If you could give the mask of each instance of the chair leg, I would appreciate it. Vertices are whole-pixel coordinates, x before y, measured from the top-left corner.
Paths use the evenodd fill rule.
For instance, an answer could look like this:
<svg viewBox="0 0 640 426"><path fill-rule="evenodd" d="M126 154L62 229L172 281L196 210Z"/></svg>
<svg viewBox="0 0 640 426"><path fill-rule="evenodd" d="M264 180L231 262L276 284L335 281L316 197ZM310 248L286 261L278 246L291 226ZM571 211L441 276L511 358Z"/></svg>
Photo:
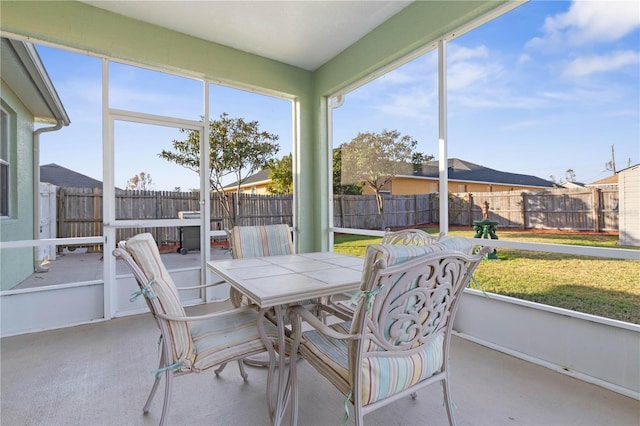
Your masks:
<svg viewBox="0 0 640 426"><path fill-rule="evenodd" d="M290 413L291 419L291 425L297 425L298 407L298 398L297 365L297 354L292 352L288 360L290 360L289 367L289 374L290 396L291 409Z"/></svg>
<svg viewBox="0 0 640 426"><path fill-rule="evenodd" d="M442 384L446 409L450 425L453 426L456 424L453 409L453 405L450 393L449 384L448 386L448 381L446 378L442 380Z"/></svg>
<svg viewBox="0 0 640 426"><path fill-rule="evenodd" d="M155 379L151 391L145 404L143 408L143 413L146 414L149 412L149 408L159 385L160 381L160 379Z"/></svg>
<svg viewBox="0 0 640 426"><path fill-rule="evenodd" d="M238 362L239 369L241 376L245 382L248 378L248 375L245 370L244 365L244 363L242 359L239 359Z"/></svg>
<svg viewBox="0 0 640 426"><path fill-rule="evenodd" d="M170 405L170 400L174 375L174 371L169 370L165 372L165 381L166 379L165 390L163 408L159 426L163 426L167 418L168 418Z"/></svg>
<svg viewBox="0 0 640 426"><path fill-rule="evenodd" d="M244 381L248 381L248 375L244 367L243 361L241 358L238 362L241 377L242 377ZM220 374L223 371L227 364L228 363L222 363L214 372L217 378Z"/></svg>
<svg viewBox="0 0 640 426"><path fill-rule="evenodd" d="M152 388L145 404L143 407L143 413L146 414L149 412L150 406L157 390L160 382L161 378L156 378L152 386ZM161 354L160 358L159 367L160 368L164 367L164 351L162 351Z"/></svg>
<svg viewBox="0 0 640 426"><path fill-rule="evenodd" d="M355 424L356 426L360 426L364 425L364 414L362 408L359 403L355 402L357 401L357 397L354 396L354 410Z"/></svg>
<svg viewBox="0 0 640 426"><path fill-rule="evenodd" d="M224 363L220 365L219 368L215 369L214 372L217 378L218 376L219 378L220 373L223 371L227 364L228 363Z"/></svg>

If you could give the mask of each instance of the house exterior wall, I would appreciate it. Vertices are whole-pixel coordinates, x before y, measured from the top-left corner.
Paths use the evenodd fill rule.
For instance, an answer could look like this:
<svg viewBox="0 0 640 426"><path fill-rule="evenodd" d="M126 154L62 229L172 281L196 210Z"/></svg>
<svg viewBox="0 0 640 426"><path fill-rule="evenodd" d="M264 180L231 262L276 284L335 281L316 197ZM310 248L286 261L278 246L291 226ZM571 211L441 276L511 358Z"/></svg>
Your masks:
<svg viewBox="0 0 640 426"><path fill-rule="evenodd" d="M1 98L2 106L9 114L10 128L10 217L0 219L0 241L7 241L30 240L36 238L33 234L34 209L33 184L33 116L3 80L1 84ZM7 290L12 288L27 277L34 271L33 264L33 248L16 248L14 249L2 249L0 256L0 270L2 270L2 281L0 285L0 290Z"/></svg>
<svg viewBox="0 0 640 426"><path fill-rule="evenodd" d="M397 177L392 180L390 185L386 185L384 189L389 189L392 195L410 195L436 193L439 192L438 181L434 179L406 178ZM550 188L499 184L483 183L464 181L449 180L448 187L450 193L471 192L492 192L521 190L544 189ZM370 188L365 186L362 191L363 195L372 195L375 193Z"/></svg>
<svg viewBox="0 0 640 426"><path fill-rule="evenodd" d="M619 181L619 237L621 245L640 246L640 165L638 165L622 171L618 173Z"/></svg>
<svg viewBox="0 0 640 426"><path fill-rule="evenodd" d="M240 190L241 193L259 195L266 195L271 193L267 189L268 182L257 182L257 183L246 185L241 185ZM236 188L229 188L224 190L224 192L229 193L237 193Z"/></svg>

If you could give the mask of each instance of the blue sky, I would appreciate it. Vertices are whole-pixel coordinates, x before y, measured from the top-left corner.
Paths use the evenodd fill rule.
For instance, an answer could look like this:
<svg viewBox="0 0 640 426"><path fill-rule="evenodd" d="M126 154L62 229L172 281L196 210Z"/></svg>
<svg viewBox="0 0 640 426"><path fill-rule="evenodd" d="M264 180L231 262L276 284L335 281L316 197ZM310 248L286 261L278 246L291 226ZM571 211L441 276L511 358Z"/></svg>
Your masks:
<svg viewBox="0 0 640 426"><path fill-rule="evenodd" d="M574 169L576 180L588 183L611 175L604 167L610 159L613 144L617 170L640 162L640 4L634 1L532 1L489 23L448 43L448 125L449 155L499 170L564 180L566 169ZM437 53L432 51L346 95L345 104L334 111L334 146L348 142L360 132L378 132L385 128L397 130L418 140L418 151L438 156ZM39 48L39 52L72 121L72 125L58 132L46 133L41 137L41 164L56 163L101 180L101 65L98 59L50 48ZM118 64L110 67L111 107L198 120L202 110L201 82ZM116 127L116 186L124 187L128 178L142 171L152 174L154 190L171 190L179 185L183 190L198 187L198 178L194 173L156 158L161 149L170 147L171 140L181 136L176 130L120 123ZM262 129L280 135L280 157L291 152L291 106L289 102L239 90L211 85L211 117L216 118L222 112L260 122Z"/></svg>

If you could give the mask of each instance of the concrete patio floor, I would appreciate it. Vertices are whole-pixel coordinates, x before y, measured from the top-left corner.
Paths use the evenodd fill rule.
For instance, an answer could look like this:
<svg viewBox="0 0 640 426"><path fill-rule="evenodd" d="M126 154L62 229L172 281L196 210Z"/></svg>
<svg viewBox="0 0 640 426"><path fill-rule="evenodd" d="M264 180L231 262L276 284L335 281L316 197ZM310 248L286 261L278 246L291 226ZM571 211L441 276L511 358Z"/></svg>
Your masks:
<svg viewBox="0 0 640 426"><path fill-rule="evenodd" d="M161 410L162 388L158 393L148 415L142 415L142 408L153 380L151 372L157 365L157 341L159 333L151 315L145 314L104 322L45 332L9 337L1 339L1 388L0 425L158 425ZM454 336L452 343L451 371L452 391L458 425L640 425L640 402L621 395L495 351ZM234 363L228 367L218 379L211 370L176 378L168 425L269 425L265 399L266 370L248 367L249 381L243 382ZM344 402L331 385L315 373L305 362L300 363L301 395L299 421L300 425L339 425L342 421ZM417 400L403 399L364 417L368 425L438 425L447 423L440 386L436 384L420 392ZM229 306L225 303L189 308L192 314Z"/></svg>

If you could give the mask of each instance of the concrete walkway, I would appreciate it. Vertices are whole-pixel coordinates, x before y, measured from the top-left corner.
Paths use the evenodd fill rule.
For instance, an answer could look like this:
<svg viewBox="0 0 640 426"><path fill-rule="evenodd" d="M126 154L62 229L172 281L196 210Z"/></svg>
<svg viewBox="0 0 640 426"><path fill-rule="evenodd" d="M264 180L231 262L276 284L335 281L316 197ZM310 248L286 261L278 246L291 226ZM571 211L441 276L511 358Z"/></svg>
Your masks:
<svg viewBox="0 0 640 426"><path fill-rule="evenodd" d="M103 273L103 253L69 253L67 254L58 254L55 261L46 261L43 265L49 271L34 273L13 289L22 289L61 284L98 280L102 281ZM190 252L186 255L182 255L174 251L170 251L160 254L168 270L181 268L198 267L200 260L200 252ZM211 260L227 258L231 257L229 249L218 247L211 247ZM116 263L116 274L124 274L129 272L128 268L121 262Z"/></svg>

